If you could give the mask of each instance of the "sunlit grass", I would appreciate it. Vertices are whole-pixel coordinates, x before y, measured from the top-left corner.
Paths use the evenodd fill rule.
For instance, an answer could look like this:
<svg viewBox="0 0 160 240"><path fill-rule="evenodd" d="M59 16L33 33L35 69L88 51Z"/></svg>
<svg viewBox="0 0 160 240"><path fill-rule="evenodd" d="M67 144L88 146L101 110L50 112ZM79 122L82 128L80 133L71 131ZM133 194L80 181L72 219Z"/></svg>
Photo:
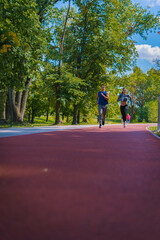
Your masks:
<svg viewBox="0 0 160 240"><path fill-rule="evenodd" d="M35 123L29 123L26 121L25 120L23 124L17 123L13 123L13 127L34 127L49 126L53 126L55 123L55 116L49 116L47 123L46 120L46 116L42 116L40 117L35 117L34 122ZM94 125L98 124L97 119L95 116L94 118L88 119L87 122L83 122L81 118L81 122L78 124L76 125ZM119 124L121 123L121 119L117 119L107 118L106 120L106 124ZM68 123L66 118L64 118L64 120L60 122L59 126L71 125L72 123L72 119L70 116ZM0 124L0 128L9 128L11 126L9 122L6 124ZM138 123L140 122L134 121L132 122L134 123ZM147 122L142 122L142 124L145 123Z"/></svg>
<svg viewBox="0 0 160 240"><path fill-rule="evenodd" d="M160 137L160 131L157 130L157 126L151 126L153 127L149 127L149 131L150 130L158 136Z"/></svg>

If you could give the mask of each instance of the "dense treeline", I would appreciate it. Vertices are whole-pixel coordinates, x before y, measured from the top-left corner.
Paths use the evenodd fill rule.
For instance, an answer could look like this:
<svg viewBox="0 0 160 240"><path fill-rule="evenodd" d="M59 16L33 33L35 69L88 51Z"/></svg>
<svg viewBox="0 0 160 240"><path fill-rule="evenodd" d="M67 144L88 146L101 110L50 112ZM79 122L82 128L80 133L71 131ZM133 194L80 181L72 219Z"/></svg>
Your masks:
<svg viewBox="0 0 160 240"><path fill-rule="evenodd" d="M136 119L140 122L144 121L149 122L157 122L158 120L158 98L160 94L160 68L159 61L157 61L155 69L153 68L149 70L145 75L140 68L136 67L133 70L133 74L132 72L129 76L125 76L121 78L121 84L123 83L127 88L132 98L132 103L130 106L130 112L132 119Z"/></svg>
<svg viewBox="0 0 160 240"><path fill-rule="evenodd" d="M125 86L133 97L132 103L130 107L130 112L132 116L140 121L156 121L156 117L158 92L160 85L159 63L157 63L157 68L149 70L145 75L139 68L135 67L133 73L127 76L123 74L133 66L137 54L135 47L135 43L132 38L133 34L138 34L144 38L146 33L152 29L156 28L158 24L158 18L137 4L133 4L130 0L105 0L101 1L95 0L69 0L64 2L53 0L48 1L42 0L3 0L0 6L0 24L1 28L0 51L0 59L1 63L0 76L0 118L6 120L12 120L15 122L22 122L25 120L33 123L35 116L46 115L46 122L49 115L55 115L55 125L65 118L67 122L72 116L72 123L75 124L84 121L97 114L96 103L96 93L102 83L105 84L107 89L110 93L110 101L108 113L108 117L117 117L119 114L119 108L116 101L117 95L121 88ZM55 7L56 2L61 2L62 8Z"/></svg>

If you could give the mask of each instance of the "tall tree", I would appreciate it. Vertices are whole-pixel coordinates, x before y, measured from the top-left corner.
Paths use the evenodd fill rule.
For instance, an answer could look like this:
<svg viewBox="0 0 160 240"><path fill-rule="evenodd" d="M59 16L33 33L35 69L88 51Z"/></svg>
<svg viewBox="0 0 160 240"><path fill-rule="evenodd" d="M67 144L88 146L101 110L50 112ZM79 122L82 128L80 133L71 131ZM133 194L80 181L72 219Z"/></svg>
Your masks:
<svg viewBox="0 0 160 240"><path fill-rule="evenodd" d="M59 75L57 80L59 79L60 79L62 72L61 74L62 62L62 58L64 46L64 42L66 31L67 24L69 16L70 10L70 2L72 1L68 0L68 7L65 19L63 30L60 43L59 52L60 55L58 69L58 75ZM55 85L56 97L56 113L55 124L59 124L60 120L60 85L58 81L56 81Z"/></svg>
<svg viewBox="0 0 160 240"><path fill-rule="evenodd" d="M114 73L127 71L133 62L136 55L135 45L132 39L132 35L136 33L144 37L144 32L146 32L157 23L157 18L139 6L133 4L130 0L120 1L116 0L108 1L95 1L85 0L83 1L74 1L79 10L74 15L71 23L68 29L68 32L65 43L65 51L64 62L72 66L73 72L80 78L85 79L88 85L88 89L84 88L84 91L91 95L96 93L92 89L96 89L99 84L108 80L106 75L107 71ZM76 123L76 117L77 107L75 104L74 119L73 123Z"/></svg>
<svg viewBox="0 0 160 240"><path fill-rule="evenodd" d="M43 57L45 51L46 41L46 35L44 30L43 21L43 17L44 17L48 7L56 1L38 1L36 2L31 0L27 1L23 0L18 0L14 1L5 0L3 4L0 8L2 14L0 19L2 39L1 40L1 44L0 57L3 63L1 70L1 84L6 92L6 88L9 88L10 107L11 111L11 116L14 115L14 121L18 121L22 122L23 120L28 95L28 91L31 81L34 76L34 72L38 70Z"/></svg>

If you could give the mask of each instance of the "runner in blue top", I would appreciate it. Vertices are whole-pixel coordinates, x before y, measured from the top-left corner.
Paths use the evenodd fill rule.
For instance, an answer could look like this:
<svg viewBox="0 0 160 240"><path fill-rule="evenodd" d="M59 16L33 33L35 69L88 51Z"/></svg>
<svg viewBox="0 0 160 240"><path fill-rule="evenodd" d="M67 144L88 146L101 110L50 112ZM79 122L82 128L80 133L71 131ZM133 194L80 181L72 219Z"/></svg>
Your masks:
<svg viewBox="0 0 160 240"><path fill-rule="evenodd" d="M98 92L97 95L98 113L99 111L99 128L101 128L101 126L105 124L105 119L107 110L107 106L109 98L109 92L108 94L105 90L105 85L102 85L101 87L101 91ZM102 112L103 114L103 119L102 116Z"/></svg>

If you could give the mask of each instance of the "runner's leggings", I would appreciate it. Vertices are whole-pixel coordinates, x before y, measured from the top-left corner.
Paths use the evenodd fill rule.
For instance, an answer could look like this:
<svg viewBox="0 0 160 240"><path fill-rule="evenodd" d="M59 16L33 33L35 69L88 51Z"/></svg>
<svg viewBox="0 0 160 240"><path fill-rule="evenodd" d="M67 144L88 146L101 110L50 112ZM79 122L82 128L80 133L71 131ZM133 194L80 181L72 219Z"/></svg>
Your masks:
<svg viewBox="0 0 160 240"><path fill-rule="evenodd" d="M106 116L107 110L107 105L103 106L104 105L98 105L99 118L98 119L101 124L102 118L102 112L103 114L103 118L107 117Z"/></svg>
<svg viewBox="0 0 160 240"><path fill-rule="evenodd" d="M124 121L125 123L127 114L128 109L128 105L124 105L126 106L120 106L120 110L122 115L123 122Z"/></svg>

